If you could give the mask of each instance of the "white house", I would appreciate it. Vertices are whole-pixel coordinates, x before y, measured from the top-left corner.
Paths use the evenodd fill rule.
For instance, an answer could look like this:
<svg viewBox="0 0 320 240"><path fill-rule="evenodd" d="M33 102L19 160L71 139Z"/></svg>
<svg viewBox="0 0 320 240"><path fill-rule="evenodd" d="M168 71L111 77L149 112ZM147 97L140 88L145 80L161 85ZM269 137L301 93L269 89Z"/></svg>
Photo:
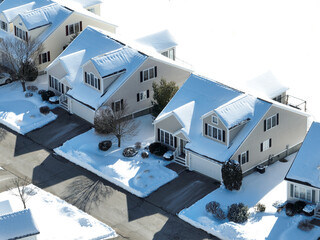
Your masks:
<svg viewBox="0 0 320 240"><path fill-rule="evenodd" d="M48 75L49 89L55 91L57 95L60 95L60 102L70 113L74 113L88 121L93 123L95 111L102 105L107 105L118 111L126 105L126 113L135 117L143 114L150 113L152 106L152 98L153 94L152 85L153 82L158 82L163 78L169 81L175 81L179 87L189 77L191 70L160 54L153 50L141 48L141 45L131 42L118 36L94 27L87 27L46 70Z"/></svg>
<svg viewBox="0 0 320 240"><path fill-rule="evenodd" d="M306 136L302 145L293 162L291 167L288 172L285 178L287 182L287 197L289 201L303 200L308 202L313 203L319 204L320 200L320 162L319 158L320 154L320 149L319 145L320 139L320 123L316 122L313 122Z"/></svg>
<svg viewBox="0 0 320 240"><path fill-rule="evenodd" d="M307 132L307 121L309 116L305 113L272 100L263 100L220 83L192 74L164 109L154 121L155 140L164 143L174 150L175 161L186 166L191 169L221 181L221 166L225 161L234 160L240 162L243 173L247 174L255 170L256 166L262 164L266 165L278 160L290 153L298 150Z"/></svg>

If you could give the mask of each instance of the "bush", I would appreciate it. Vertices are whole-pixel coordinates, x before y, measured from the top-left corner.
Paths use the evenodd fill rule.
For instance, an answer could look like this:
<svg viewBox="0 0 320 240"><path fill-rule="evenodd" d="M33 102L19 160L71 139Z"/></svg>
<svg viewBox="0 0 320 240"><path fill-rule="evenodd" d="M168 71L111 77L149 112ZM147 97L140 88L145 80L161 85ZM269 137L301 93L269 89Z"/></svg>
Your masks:
<svg viewBox="0 0 320 240"><path fill-rule="evenodd" d="M258 203L257 203L254 208L256 212L265 212L266 206L264 204Z"/></svg>
<svg viewBox="0 0 320 240"><path fill-rule="evenodd" d="M240 165L238 162L230 160L224 163L221 170L223 182L226 188L227 189L231 191L235 189L235 190L239 190L241 188L242 182L242 170Z"/></svg>
<svg viewBox="0 0 320 240"><path fill-rule="evenodd" d="M293 205L293 212L295 213L299 213L299 214L303 212L303 208L306 206L306 202L302 201L296 201Z"/></svg>
<svg viewBox="0 0 320 240"><path fill-rule="evenodd" d="M311 231L314 227L313 223L312 225L311 222L309 220L305 219L306 220L301 220L298 225L298 228L303 231Z"/></svg>
<svg viewBox="0 0 320 240"><path fill-rule="evenodd" d="M226 215L224 211L219 207L216 209L215 215L214 213L214 217L218 219L218 220L222 220L226 219Z"/></svg>
<svg viewBox="0 0 320 240"><path fill-rule="evenodd" d="M124 149L123 152L123 156L128 157L132 157L134 156L138 153L135 148L131 147L128 147Z"/></svg>
<svg viewBox="0 0 320 240"><path fill-rule="evenodd" d="M38 91L38 87L33 85L31 86L27 86L27 90L29 91L34 92Z"/></svg>
<svg viewBox="0 0 320 240"><path fill-rule="evenodd" d="M41 94L41 96L43 100L44 101L48 101L50 97L55 96L55 93L53 91L49 90L44 92Z"/></svg>
<svg viewBox="0 0 320 240"><path fill-rule="evenodd" d="M112 124L114 116L111 108L107 106L102 106L95 111L94 122L94 127L96 132L100 134L107 134L111 132L112 130Z"/></svg>
<svg viewBox="0 0 320 240"><path fill-rule="evenodd" d="M294 209L294 205L291 203L287 203L285 207L286 209L286 215L289 216L294 216L295 213L293 209Z"/></svg>
<svg viewBox="0 0 320 240"><path fill-rule="evenodd" d="M144 159L149 157L149 153L145 151L144 151L141 153L141 157Z"/></svg>
<svg viewBox="0 0 320 240"><path fill-rule="evenodd" d="M217 208L221 207L220 206L220 203L219 203L215 201L210 201L212 202L207 203L205 207L207 212L214 214L216 212Z"/></svg>
<svg viewBox="0 0 320 240"><path fill-rule="evenodd" d="M149 149L150 153L154 154L158 156L162 156L168 151L168 147L165 145L159 142L155 142L149 145Z"/></svg>
<svg viewBox="0 0 320 240"><path fill-rule="evenodd" d="M46 92L46 90L42 89L38 91L38 94L41 95L45 92Z"/></svg>
<svg viewBox="0 0 320 240"><path fill-rule="evenodd" d="M28 98L33 96L33 93L31 92L27 92L26 94L25 92L25 97Z"/></svg>
<svg viewBox="0 0 320 240"><path fill-rule="evenodd" d="M249 216L248 209L249 208L242 203L237 203L239 204L233 204L229 207L228 208L228 212L227 216L230 222L231 221L232 221L236 223L243 223L247 221Z"/></svg>
<svg viewBox="0 0 320 240"><path fill-rule="evenodd" d="M107 140L100 142L98 146L100 150L105 151L106 151L111 148L112 144L112 142L108 140Z"/></svg>
<svg viewBox="0 0 320 240"><path fill-rule="evenodd" d="M136 142L135 145L135 149L137 150L141 149L141 142Z"/></svg>
<svg viewBox="0 0 320 240"><path fill-rule="evenodd" d="M44 114L45 115L49 114L50 110L51 109L47 106L41 106L39 109L40 113Z"/></svg>

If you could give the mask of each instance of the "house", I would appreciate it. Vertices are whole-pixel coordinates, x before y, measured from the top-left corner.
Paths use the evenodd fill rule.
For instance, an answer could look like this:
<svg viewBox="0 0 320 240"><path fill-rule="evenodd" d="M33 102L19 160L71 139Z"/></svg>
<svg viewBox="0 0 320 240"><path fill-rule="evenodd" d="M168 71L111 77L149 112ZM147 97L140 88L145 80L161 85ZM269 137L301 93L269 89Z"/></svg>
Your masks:
<svg viewBox="0 0 320 240"><path fill-rule="evenodd" d="M179 87L189 77L191 70L188 69L155 51L145 50L139 45L121 38L115 35L94 27L87 27L65 50L59 57L50 64L46 70L49 83L49 89L60 95L60 103L64 107L71 113L75 114L92 123L93 123L95 111L102 105L107 105L112 107L114 111L122 110L126 104L126 113L134 117L149 113L152 107L152 98L153 94L152 85L153 82L158 82L163 78L169 81L175 81Z"/></svg>
<svg viewBox="0 0 320 240"><path fill-rule="evenodd" d="M163 143L174 149L174 160L190 169L221 181L221 168L223 163L229 160L234 160L239 162L245 175L255 170L258 165L266 165L278 160L290 153L297 151L301 145L307 130L308 115L303 112L271 100L269 101L263 100L217 82L192 74L164 109L154 121L155 140Z"/></svg>
<svg viewBox="0 0 320 240"><path fill-rule="evenodd" d="M285 178L287 182L287 199L290 201L303 200L312 203L320 203L320 163L319 158L320 150L319 146L320 134L320 123L316 122L313 122L305 138L303 143L292 164Z"/></svg>
<svg viewBox="0 0 320 240"><path fill-rule="evenodd" d="M139 43L153 48L159 53L173 60L176 60L176 48L178 44L172 35L168 30L165 30L145 36L136 40Z"/></svg>
<svg viewBox="0 0 320 240"><path fill-rule="evenodd" d="M0 18L1 32L0 37L4 38L7 37L14 36L25 41L29 39L37 39L37 41L43 45L43 50L38 59L38 69L41 75L44 73L44 69L63 51L73 38L89 25L92 25L113 33L116 33L116 26L107 22L97 15L83 8L81 4L75 4L74 1L65 1L57 0L60 4L54 1L48 0L6 0L0 4ZM88 2L95 3L94 6L99 6L97 1L90 1Z"/></svg>
<svg viewBox="0 0 320 240"><path fill-rule="evenodd" d="M0 227L1 225L0 232L0 240L14 239L31 240L36 240L37 236L40 232L34 220L30 209L26 209L21 211L13 212L10 205L9 201L0 202Z"/></svg>
<svg viewBox="0 0 320 240"><path fill-rule="evenodd" d="M66 1L62 0L54 0L57 2L62 5L66 6L73 9L75 5L76 4L80 5L81 8L86 9L86 10L95 14L101 16L101 4L104 2L101 0L70 0ZM70 5L71 3L71 7Z"/></svg>

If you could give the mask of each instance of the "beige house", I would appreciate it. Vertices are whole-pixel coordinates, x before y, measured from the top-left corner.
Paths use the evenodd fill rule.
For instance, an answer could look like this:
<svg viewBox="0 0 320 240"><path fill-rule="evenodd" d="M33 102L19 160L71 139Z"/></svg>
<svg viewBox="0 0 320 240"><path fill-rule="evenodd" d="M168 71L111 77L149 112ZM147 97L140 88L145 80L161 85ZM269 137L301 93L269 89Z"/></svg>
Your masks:
<svg viewBox="0 0 320 240"><path fill-rule="evenodd" d="M0 4L0 20L1 32L0 36L3 38L10 34L25 41L29 39L36 39L43 44L43 52L39 55L38 64L39 73L44 73L43 71L66 47L70 42L71 38L78 34L89 25L92 25L113 33L116 31L116 26L105 21L97 15L85 9L79 4L75 4L76 0L67 3L67 7L61 0L60 4L56 2L48 0L28 0L24 1L18 0L6 0ZM99 1L88 1L94 5L85 5L90 8L92 7L96 13L100 13Z"/></svg>
<svg viewBox="0 0 320 240"><path fill-rule="evenodd" d="M153 82L158 82L163 78L169 81L175 81L179 87L189 77L191 70L187 69L170 59L154 51L135 48L135 43L125 44L126 40L121 39L117 36L97 28L87 27L65 50L60 56L49 65L46 69L49 83L49 89L55 91L57 95L60 95L60 104L71 113L75 114L92 123L93 123L95 111L102 105L109 105L114 111L118 111L126 106L126 113L134 117L144 114L149 113L152 107L152 98L153 94L152 85ZM90 44L94 42L94 47Z"/></svg>
<svg viewBox="0 0 320 240"><path fill-rule="evenodd" d="M319 158L320 150L319 146L320 134L320 123L316 122L313 122L305 138L303 143L290 168L285 178L287 182L287 199L290 201L295 201L300 200L305 201L311 203L317 204L315 215L320 218L320 203L320 184L319 180L320 174L320 165Z"/></svg>
<svg viewBox="0 0 320 240"><path fill-rule="evenodd" d="M224 162L230 160L235 160L240 163L244 174L248 174L256 169L257 165L263 165L270 164L282 158L288 154L298 150L307 132L308 115L303 112L271 100L266 101L224 85L218 82L209 80L192 74L170 102L154 121L155 140L166 144L174 150L175 161L193 170L221 181L221 167Z"/></svg>

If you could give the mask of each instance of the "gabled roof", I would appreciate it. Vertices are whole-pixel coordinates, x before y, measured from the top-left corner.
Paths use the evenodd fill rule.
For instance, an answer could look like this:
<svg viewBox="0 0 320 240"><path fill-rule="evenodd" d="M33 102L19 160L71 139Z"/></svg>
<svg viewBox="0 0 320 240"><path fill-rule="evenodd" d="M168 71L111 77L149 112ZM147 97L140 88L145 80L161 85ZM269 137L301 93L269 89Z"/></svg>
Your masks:
<svg viewBox="0 0 320 240"><path fill-rule="evenodd" d="M0 240L11 239L17 239L34 235L39 234L39 231L32 216L31 211L28 209L25 210L8 214L0 216Z"/></svg>
<svg viewBox="0 0 320 240"><path fill-rule="evenodd" d="M75 2L81 4L83 8L85 8L99 4L103 3L103 1L101 0L69 0L67 1Z"/></svg>
<svg viewBox="0 0 320 240"><path fill-rule="evenodd" d="M318 188L320 188L320 157L319 159L320 153L320 123L316 122L313 122L305 138L303 143L292 164L286 176L286 180L291 180L296 181L300 183Z"/></svg>
<svg viewBox="0 0 320 240"><path fill-rule="evenodd" d="M249 96L235 89L229 87L217 82L192 74L183 85L156 119L155 122L160 121L163 117L173 111L184 123L189 125L189 131L188 136L190 141L186 146L187 149L221 162L227 161L234 153L261 119L271 106L271 103ZM226 111L230 103L234 103L232 111L236 110L238 114L243 107L248 105L252 108L251 119L241 130L233 140L229 147L224 144L217 142L202 136L202 131L203 125L201 117L205 114L220 107ZM225 117L230 123L237 122L232 120L239 119L235 116L231 116L232 122L226 115ZM176 110L185 105L184 111L178 111ZM185 109L187 105L190 109L189 110ZM241 119L247 116L242 116L238 118ZM185 114L189 114L188 118L186 118ZM195 104L187 104L192 102Z"/></svg>
<svg viewBox="0 0 320 240"><path fill-rule="evenodd" d="M159 32L137 39L136 41L141 44L153 47L157 52L162 52L169 49L177 46L178 45L176 41L169 31L168 30L164 30Z"/></svg>

